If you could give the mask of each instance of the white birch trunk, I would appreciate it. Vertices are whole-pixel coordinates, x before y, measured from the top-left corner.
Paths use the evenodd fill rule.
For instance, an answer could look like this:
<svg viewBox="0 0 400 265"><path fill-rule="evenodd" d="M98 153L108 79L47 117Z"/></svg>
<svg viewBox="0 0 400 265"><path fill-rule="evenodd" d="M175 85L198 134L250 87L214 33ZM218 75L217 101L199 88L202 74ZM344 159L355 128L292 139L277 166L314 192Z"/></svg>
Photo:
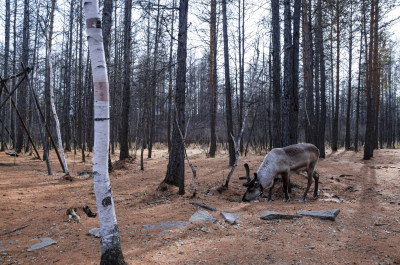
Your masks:
<svg viewBox="0 0 400 265"><path fill-rule="evenodd" d="M64 171L66 175L69 175L69 172L64 153L60 130L60 125L58 117L55 106L54 94L52 78L52 69L51 56L52 42L53 28L54 16L55 4L55 0L52 1L52 6L50 20L51 18L50 25L50 29L48 42L47 57L47 62L49 70L49 79L50 97L50 101L53 115L56 125L56 130L58 142L58 144L64 167Z"/></svg>
<svg viewBox="0 0 400 265"><path fill-rule="evenodd" d="M102 33L101 22L97 0L83 0L84 8L86 19L87 35L92 72L94 91L94 137L93 160L93 165L94 187L99 218L102 250L101 264L126 264L123 258L120 242L119 230L118 228L114 205L108 173L109 124L109 88Z"/></svg>
<svg viewBox="0 0 400 265"><path fill-rule="evenodd" d="M50 85L49 83L50 91L50 99L52 111L56 126L57 140L58 138L58 144L64 167L65 174L69 176L69 172L65 157L64 152L61 135L60 130L60 125L58 117L55 106L54 94L52 82L52 74L51 76L52 69L51 58L50 60L51 52L49 48L48 50L48 61L50 77Z"/></svg>

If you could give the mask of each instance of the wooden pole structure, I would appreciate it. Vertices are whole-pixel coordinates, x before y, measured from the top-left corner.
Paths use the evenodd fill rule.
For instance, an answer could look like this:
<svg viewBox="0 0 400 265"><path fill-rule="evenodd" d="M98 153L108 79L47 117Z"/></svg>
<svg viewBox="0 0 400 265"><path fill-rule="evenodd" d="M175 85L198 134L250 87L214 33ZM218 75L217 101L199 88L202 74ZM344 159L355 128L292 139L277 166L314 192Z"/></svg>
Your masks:
<svg viewBox="0 0 400 265"><path fill-rule="evenodd" d="M61 166L64 173L66 173L64 166L64 164L62 161L60 154L53 138L51 134L51 132L49 127L46 123L45 126L47 132L50 138L51 142L51 143L53 146L59 161ZM44 115L40 107L39 100L38 102L37 96L34 90L32 91L35 102L38 107L39 105L38 109L42 120L46 120L45 119Z"/></svg>
<svg viewBox="0 0 400 265"><path fill-rule="evenodd" d="M41 135L41 139L44 151L43 158L44 156L44 160L46 160L46 163L48 171L48 175L52 175L52 172L49 159L49 153L46 142L45 137L43 130L43 126L39 111L39 106L35 100L33 93L33 89L29 79L28 72L25 72L24 78L25 76L27 79L29 89L31 93L30 94L34 104L35 111L35 115L37 119L39 127L40 135ZM21 64L23 69L25 69L25 68L22 62Z"/></svg>
<svg viewBox="0 0 400 265"><path fill-rule="evenodd" d="M0 109L5 105L8 100L14 93L19 86L23 81L25 79L25 75L24 74L23 79L22 77L12 91L8 94L0 105ZM4 78L3 81L5 82L7 81L4 81Z"/></svg>
<svg viewBox="0 0 400 265"><path fill-rule="evenodd" d="M33 147L38 158L39 159L41 159L36 147L25 124L19 111L12 97L11 100L11 101L14 108L21 123L27 135L29 140ZM0 74L0 80L2 84L2 85L8 94L9 94L9 91L6 84Z"/></svg>

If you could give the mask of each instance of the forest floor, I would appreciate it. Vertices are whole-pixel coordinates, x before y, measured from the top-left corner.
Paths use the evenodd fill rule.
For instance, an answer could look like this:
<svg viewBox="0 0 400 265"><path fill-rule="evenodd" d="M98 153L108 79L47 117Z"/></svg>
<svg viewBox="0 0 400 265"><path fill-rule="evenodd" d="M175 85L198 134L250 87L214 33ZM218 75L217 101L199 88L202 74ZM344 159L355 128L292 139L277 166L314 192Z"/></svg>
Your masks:
<svg viewBox="0 0 400 265"><path fill-rule="evenodd" d="M191 198L193 191L191 169L186 165L186 194L182 196L177 195L177 188L157 189L164 178L168 161L168 155L166 149L155 150L151 159L146 158L144 162L145 171L141 171L138 162L132 159L127 161L113 163L116 169L110 175L124 256L127 264L356 264L400 264L400 150L379 150L374 152L374 158L368 161L362 161L362 153L340 150L333 153L328 152L326 159L320 159L317 169L320 175L320 198L327 198L331 195L333 199L326 201L312 200L313 185L305 203L298 202L306 186L306 178L293 172L290 180L294 183L290 202L282 202L281 181L275 185L273 200L247 203L239 202L246 189L239 177L246 175L242 163L249 163L251 170L256 170L263 159L262 155L252 155L241 157L227 190L221 194L217 190L223 183L230 170L226 153L222 152L215 158L206 158L205 151L193 148L187 152L197 170L198 182L197 198ZM47 175L46 163L23 154L15 159L0 152L0 264L99 264L100 254L100 239L86 234L89 230L98 226L98 218L89 218L82 211L82 205L88 205L96 213L95 197L92 188L92 179L89 174L78 176L78 171L91 171L91 156L87 157L87 163L80 162L80 157L67 152L67 161L74 181L66 181L54 153L50 153L53 175ZM340 212L335 221L322 220L305 216L295 220L274 220L266 221L259 218L263 211L268 210L294 215L303 210L332 210L339 208ZM214 223L190 223L189 219L200 207L189 204L191 202L198 202L217 208L215 212L210 212L218 221ZM40 238L49 238L58 243L38 250L27 251ZM220 215L221 210L241 215L241 219L234 225L227 224ZM69 222L66 210L71 207L78 208L81 223ZM184 227L170 227L176 224L185 224L177 221L187 222ZM15 228L22 229L3 234Z"/></svg>

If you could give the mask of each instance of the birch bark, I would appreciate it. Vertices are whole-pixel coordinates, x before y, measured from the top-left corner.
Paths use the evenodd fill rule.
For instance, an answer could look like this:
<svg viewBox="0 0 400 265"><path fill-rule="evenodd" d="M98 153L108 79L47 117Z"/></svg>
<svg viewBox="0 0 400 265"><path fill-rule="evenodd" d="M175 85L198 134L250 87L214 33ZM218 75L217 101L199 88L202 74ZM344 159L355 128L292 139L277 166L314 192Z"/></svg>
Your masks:
<svg viewBox="0 0 400 265"><path fill-rule="evenodd" d="M120 238L115 211L108 171L109 126L109 85L108 81L104 50L100 15L98 5L96 0L83 0L85 14L86 20L89 55L91 59L91 64L94 92L94 136L93 165L94 187L99 218L102 250L101 260L101 264L126 264L123 257L121 247Z"/></svg>
<svg viewBox="0 0 400 265"><path fill-rule="evenodd" d="M55 0L52 0L51 12L50 17L50 23L49 36L48 43L47 56L48 74L50 93L50 100L54 121L55 119L56 126L56 130L58 142L59 147L64 167L64 171L66 175L69 175L69 172L67 164L65 158L63 146L61 136L60 129L60 125L58 117L55 106L55 103L52 76L52 69L51 56L52 42L53 28L54 20Z"/></svg>

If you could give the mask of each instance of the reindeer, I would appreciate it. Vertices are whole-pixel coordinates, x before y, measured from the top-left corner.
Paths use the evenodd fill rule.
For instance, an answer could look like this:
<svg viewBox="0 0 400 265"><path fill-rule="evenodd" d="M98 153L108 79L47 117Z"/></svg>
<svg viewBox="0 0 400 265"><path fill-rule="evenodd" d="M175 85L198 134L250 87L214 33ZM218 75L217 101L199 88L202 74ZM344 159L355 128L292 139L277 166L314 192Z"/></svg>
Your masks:
<svg viewBox="0 0 400 265"><path fill-rule="evenodd" d="M314 170L317 164L319 157L319 149L312 144L306 143L296 144L281 148L273 148L265 157L257 172L255 172L253 179L249 178L250 170L247 164L245 164L247 183L242 184L248 188L241 201L249 201L253 200L257 197L263 195L265 189L269 189L268 200L269 202L271 200L273 185L274 187L274 178L280 175L283 181L283 190L285 194L285 198L283 201L287 202L290 201L288 191L291 191L290 184L290 171L303 169L304 167L307 172L308 182L307 187L303 196L300 200L300 202L306 202L306 196L312 183L312 178L314 178L315 184L313 199L317 198L318 194L318 185L319 175Z"/></svg>

